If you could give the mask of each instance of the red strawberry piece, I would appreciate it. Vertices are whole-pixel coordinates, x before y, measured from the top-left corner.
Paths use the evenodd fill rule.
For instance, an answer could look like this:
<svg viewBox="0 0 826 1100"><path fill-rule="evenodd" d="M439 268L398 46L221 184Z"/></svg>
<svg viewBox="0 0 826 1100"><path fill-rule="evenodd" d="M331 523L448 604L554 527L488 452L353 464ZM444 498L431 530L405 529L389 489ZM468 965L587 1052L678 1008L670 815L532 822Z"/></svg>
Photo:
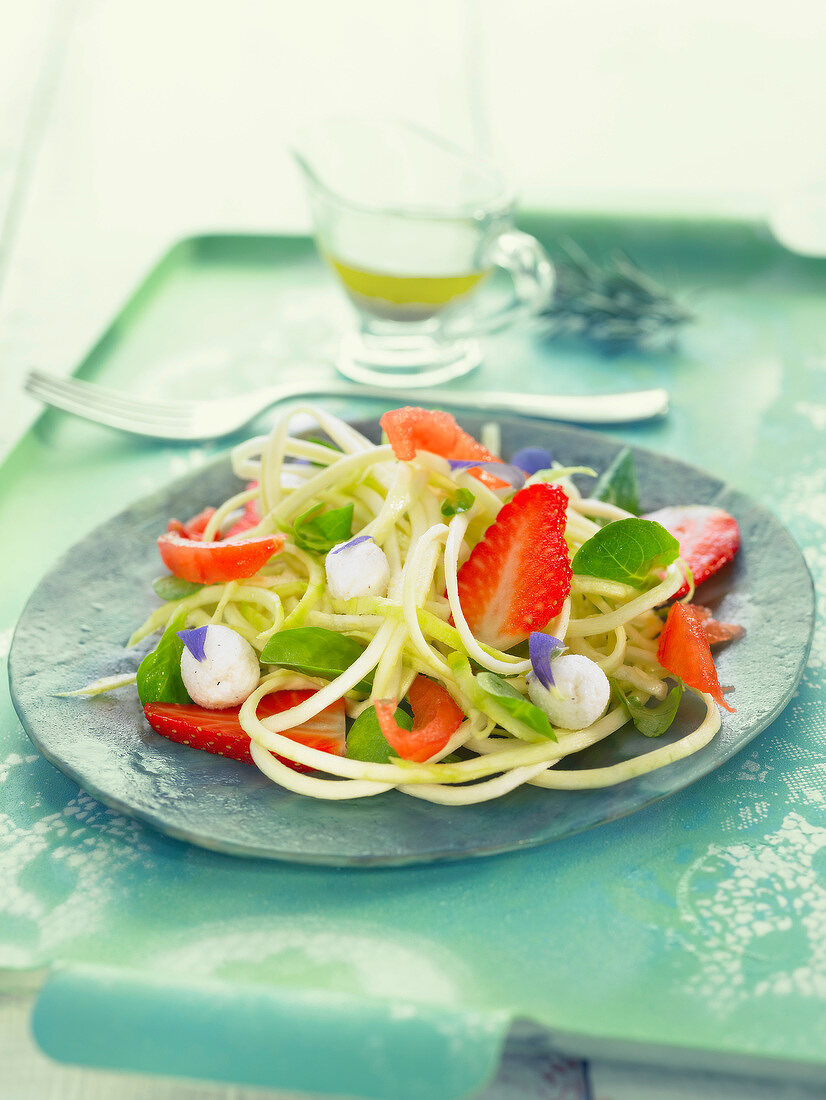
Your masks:
<svg viewBox="0 0 826 1100"><path fill-rule="evenodd" d="M406 461L412 460L418 450L425 450L448 459L461 460L477 460L481 462L502 462L500 458L494 455L470 435L460 428L453 416L446 412L415 407L403 407L384 414L380 421L397 458ZM505 488L509 483L484 470L469 468L468 472L492 489Z"/></svg>
<svg viewBox="0 0 826 1100"><path fill-rule="evenodd" d="M700 584L734 558L740 546L740 531L736 519L720 508L698 505L669 506L646 515L642 518L656 521L668 530L680 543L680 555L692 570L695 586ZM675 595L679 598L688 592L688 586L684 585Z"/></svg>
<svg viewBox="0 0 826 1100"><path fill-rule="evenodd" d="M656 658L662 667L681 679L685 684L698 690L712 695L716 702L730 712L735 711L723 698L712 656L709 641L703 628L702 616L691 606L676 602L671 607L659 638Z"/></svg>
<svg viewBox="0 0 826 1100"><path fill-rule="evenodd" d="M541 629L559 612L570 590L572 573L564 536L568 498L558 485L539 483L522 489L501 510L458 573L459 598L466 620L478 640L505 651L525 639L532 631Z"/></svg>
<svg viewBox="0 0 826 1100"><path fill-rule="evenodd" d="M394 717L397 706L397 700L377 700L374 704L380 727L385 739L401 758L417 762L423 762L442 750L464 720L465 715L443 687L424 676L418 675L407 693L414 714L413 728L408 731L396 723Z"/></svg>
<svg viewBox="0 0 826 1100"><path fill-rule="evenodd" d="M710 645L712 646L741 638L745 632L743 627L736 624L720 622L714 619L710 609L701 605L691 604L692 608L700 619L702 626Z"/></svg>
<svg viewBox="0 0 826 1100"><path fill-rule="evenodd" d="M166 531L192 540L200 540L208 523L217 510L213 507L207 507L184 524L175 519L170 520Z"/></svg>
<svg viewBox="0 0 826 1100"><path fill-rule="evenodd" d="M154 730L170 740L208 752L251 764L250 739L241 726L238 718L240 707L209 711L194 704L148 703L144 708L146 718ZM345 709L343 700L338 700L301 726L284 731L282 735L302 744L342 757L345 751ZM299 705L315 693L311 690L286 690L266 695L257 706L257 718L262 719ZM297 771L307 772L312 769L283 758L277 758Z"/></svg>
<svg viewBox="0 0 826 1100"><path fill-rule="evenodd" d="M244 505L243 513L238 519L227 531L225 535L226 538L231 538L255 527L260 523L261 518L258 498L253 498ZM246 486L247 490L251 490L258 487L258 481L251 481Z"/></svg>
<svg viewBox="0 0 826 1100"><path fill-rule="evenodd" d="M251 577L261 569L271 557L282 549L285 539L283 535L262 536L243 540L226 540L206 543L179 535L167 533L158 538L159 553L168 570L176 576L193 583L212 584Z"/></svg>

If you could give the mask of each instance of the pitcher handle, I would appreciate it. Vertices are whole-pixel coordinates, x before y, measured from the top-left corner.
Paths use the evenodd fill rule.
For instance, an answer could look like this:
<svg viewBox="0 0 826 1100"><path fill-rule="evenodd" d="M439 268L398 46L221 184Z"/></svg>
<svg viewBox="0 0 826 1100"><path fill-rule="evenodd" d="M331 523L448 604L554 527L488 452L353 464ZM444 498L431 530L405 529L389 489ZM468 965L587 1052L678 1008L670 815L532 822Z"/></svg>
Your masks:
<svg viewBox="0 0 826 1100"><path fill-rule="evenodd" d="M501 268L510 275L512 282L511 292L505 302L482 314L446 322L443 331L448 338L479 335L495 332L518 320L538 314L550 304L556 282L553 263L544 248L536 238L524 232L510 228L500 233L488 246L484 259L485 263Z"/></svg>

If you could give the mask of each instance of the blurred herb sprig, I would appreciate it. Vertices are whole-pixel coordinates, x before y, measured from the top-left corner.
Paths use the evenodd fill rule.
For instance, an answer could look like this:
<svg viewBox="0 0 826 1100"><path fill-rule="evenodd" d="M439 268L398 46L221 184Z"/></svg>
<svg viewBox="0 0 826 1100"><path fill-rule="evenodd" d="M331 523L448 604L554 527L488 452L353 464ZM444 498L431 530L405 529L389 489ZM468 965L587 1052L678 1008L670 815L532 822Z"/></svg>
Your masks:
<svg viewBox="0 0 826 1100"><path fill-rule="evenodd" d="M694 319L694 314L675 300L663 286L640 269L626 253L618 250L599 262L593 259L574 241L566 239L559 244L564 256L556 262L556 284L552 301L541 316L552 336L576 336L585 338L607 350L619 351L629 347L658 350L673 346L679 328Z"/></svg>

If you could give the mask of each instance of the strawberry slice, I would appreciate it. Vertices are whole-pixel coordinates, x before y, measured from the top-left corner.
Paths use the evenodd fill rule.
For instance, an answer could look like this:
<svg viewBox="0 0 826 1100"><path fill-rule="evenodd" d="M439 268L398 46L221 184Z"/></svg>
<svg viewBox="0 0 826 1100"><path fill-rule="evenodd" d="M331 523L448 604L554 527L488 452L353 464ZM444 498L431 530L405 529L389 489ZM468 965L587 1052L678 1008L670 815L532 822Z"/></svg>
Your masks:
<svg viewBox="0 0 826 1100"><path fill-rule="evenodd" d="M657 651L657 659L662 667L681 679L689 686L711 695L718 704L730 712L735 710L723 698L712 656L709 641L703 628L702 616L691 606L677 602L672 605L660 634Z"/></svg>
<svg viewBox="0 0 826 1100"><path fill-rule="evenodd" d="M736 519L720 508L698 505L669 506L641 517L656 521L668 530L680 543L680 555L692 570L695 586L700 584L734 558L740 546L740 531ZM677 598L687 594L688 588L687 583L676 594Z"/></svg>
<svg viewBox="0 0 826 1100"><path fill-rule="evenodd" d="M422 675L418 675L407 693L413 711L414 720L412 729L408 731L397 724L394 717L397 706L397 700L376 700L374 704L381 731L388 743L402 759L418 762L423 762L443 749L464 720L465 715L442 686Z"/></svg>
<svg viewBox="0 0 826 1100"><path fill-rule="evenodd" d="M714 619L710 609L701 605L690 604L700 620L707 639L712 646L741 638L745 633L744 627L736 624L720 622Z"/></svg>
<svg viewBox="0 0 826 1100"><path fill-rule="evenodd" d="M260 523L261 518L258 498L253 498L244 505L243 513L238 519L227 531L225 537L231 538L255 527ZM250 481L245 488L251 490L258 487L258 481Z"/></svg>
<svg viewBox="0 0 826 1100"><path fill-rule="evenodd" d="M250 739L241 726L238 717L240 707L209 711L194 704L149 703L144 706L145 718L156 732L175 742L253 765L250 749ZM342 698L301 726L284 731L282 735L302 744L342 757L345 751L345 706ZM315 693L311 690L285 690L269 694L262 699L257 708L257 718L262 719L299 705ZM279 756L279 760L298 771L305 772L313 770Z"/></svg>
<svg viewBox="0 0 826 1100"><path fill-rule="evenodd" d="M452 415L441 410L428 410L418 407L403 407L384 414L380 421L397 458L404 461L412 460L418 450L425 450L448 459L501 463L501 459L495 456L470 435L460 428ZM468 472L492 489L507 487L509 483L484 470L471 468Z"/></svg>
<svg viewBox="0 0 826 1100"><path fill-rule="evenodd" d="M177 534L168 533L158 537L158 546L161 557L168 570L176 576L193 583L212 584L251 577L261 569L271 557L282 549L286 538L282 534L252 538L244 540L226 540L206 543Z"/></svg>
<svg viewBox="0 0 826 1100"><path fill-rule="evenodd" d="M466 619L477 639L505 651L525 639L532 631L541 629L559 612L570 590L572 575L568 550L564 537L568 497L558 485L539 483L522 489L501 510L458 573L459 599Z"/></svg>

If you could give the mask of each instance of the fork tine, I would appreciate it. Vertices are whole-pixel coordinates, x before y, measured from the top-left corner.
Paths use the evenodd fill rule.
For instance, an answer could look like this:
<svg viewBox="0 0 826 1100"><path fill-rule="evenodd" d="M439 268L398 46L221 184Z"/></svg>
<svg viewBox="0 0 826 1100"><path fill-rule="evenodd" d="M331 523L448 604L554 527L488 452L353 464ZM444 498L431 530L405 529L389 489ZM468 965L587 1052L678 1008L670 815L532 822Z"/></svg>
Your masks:
<svg viewBox="0 0 826 1100"><path fill-rule="evenodd" d="M192 402L159 400L147 400L92 383L72 378L63 378L32 370L26 380L25 387L30 392L38 392L64 396L74 401L99 407L131 413L140 412L153 416L171 416L176 418L183 414L189 418L192 411Z"/></svg>
<svg viewBox="0 0 826 1100"><path fill-rule="evenodd" d="M183 403L176 408L158 407L149 402L128 399L114 400L106 393L99 393L95 386L81 388L77 385L42 379L28 378L24 387L32 396L70 412L81 415L88 414L93 418L110 417L117 422L115 426L123 425L128 427L133 420L149 425L162 425L168 428L174 425L185 427L191 422L191 408Z"/></svg>

